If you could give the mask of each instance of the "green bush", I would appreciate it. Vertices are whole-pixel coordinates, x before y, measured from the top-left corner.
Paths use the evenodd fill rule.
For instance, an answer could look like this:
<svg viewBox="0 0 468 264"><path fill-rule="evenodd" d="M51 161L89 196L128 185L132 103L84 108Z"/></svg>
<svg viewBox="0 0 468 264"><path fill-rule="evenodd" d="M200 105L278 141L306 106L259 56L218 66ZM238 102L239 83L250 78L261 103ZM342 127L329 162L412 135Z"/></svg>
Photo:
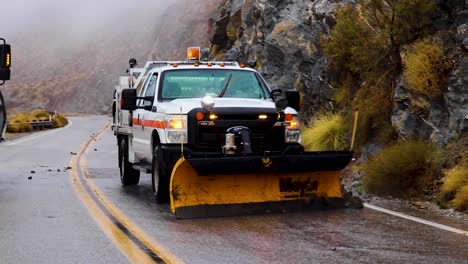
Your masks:
<svg viewBox="0 0 468 264"><path fill-rule="evenodd" d="M370 193L384 195L390 195L398 197L410 197L421 193L425 186L429 184L438 173L440 168L439 157L437 149L433 146L420 141L408 141L395 144L382 150L378 155L361 166L366 175L363 178L363 183L366 190Z"/></svg>
<svg viewBox="0 0 468 264"><path fill-rule="evenodd" d="M390 119L391 111L392 113L391 85L383 83L381 83L371 86L363 85L356 94L356 95L353 101L353 107L359 110L359 118L357 126L356 139L356 146L364 146L369 139L376 139L380 142L387 144L392 140L391 136L394 132Z"/></svg>
<svg viewBox="0 0 468 264"><path fill-rule="evenodd" d="M354 72L358 63L355 58L355 54L358 49L363 47L361 46L367 42L369 30L362 19L356 7L350 4L347 4L337 10L337 22L333 30L329 39L324 40L323 46L325 54L330 60L331 66L338 71L349 71Z"/></svg>
<svg viewBox="0 0 468 264"><path fill-rule="evenodd" d="M409 46L403 60L404 66L403 75L407 84L407 88L413 91L424 94L430 97L437 97L441 96L448 74L447 74L450 69L450 65L447 59L445 59L442 47L431 41L426 39L417 42Z"/></svg>
<svg viewBox="0 0 468 264"><path fill-rule="evenodd" d="M338 113L323 113L318 115L311 121L310 126L303 128L302 133L302 143L307 150L312 151L339 150L342 150L348 147L349 127L349 123L343 115Z"/></svg>

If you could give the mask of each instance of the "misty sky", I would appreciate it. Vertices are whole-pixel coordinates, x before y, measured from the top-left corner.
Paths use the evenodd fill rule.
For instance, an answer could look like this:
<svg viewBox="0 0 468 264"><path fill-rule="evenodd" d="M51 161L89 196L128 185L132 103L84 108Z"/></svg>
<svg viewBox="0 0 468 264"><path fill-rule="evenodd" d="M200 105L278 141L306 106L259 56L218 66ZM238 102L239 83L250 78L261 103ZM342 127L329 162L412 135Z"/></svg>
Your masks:
<svg viewBox="0 0 468 264"><path fill-rule="evenodd" d="M2 8L7 7L8 11L2 10L0 17L0 36L6 39L8 43L12 45L12 66L16 76L22 75L23 68L15 68L31 62L48 67L61 63L61 58L71 56L75 53L90 49L98 52L110 45L117 46L126 45L133 40L137 42L150 42L154 41L157 22L168 6L178 1L150 0L130 0L124 1L102 0L18 0L12 1L0 0ZM129 54L124 56L142 56L150 50L135 54Z"/></svg>
<svg viewBox="0 0 468 264"><path fill-rule="evenodd" d="M101 0L68 0L64 1L58 0L0 0L2 8L7 7L7 10L2 10L0 17L0 35L7 37L14 37L20 34L39 32L44 33L56 29L64 30L80 35L80 34L93 32L111 22L119 21L123 22L128 19L139 19L138 14L135 14L136 10L143 12L151 11L158 15L157 11L163 9L164 4L172 1L154 0L131 0L123 1Z"/></svg>
<svg viewBox="0 0 468 264"><path fill-rule="evenodd" d="M28 109L38 102L53 110L105 112L109 104L114 83L118 80L118 76L125 73L129 58L134 57L143 65L146 60L158 58L167 59L184 59L178 55L191 45L199 45L206 41L209 16L209 9L204 8L205 3L216 3L221 0L198 0L199 8L190 12L186 8L189 4L194 4L194 0L24 0L0 0L0 37L5 38L12 47L12 70L11 79L2 89L8 104ZM65 94L74 96L61 98Z"/></svg>

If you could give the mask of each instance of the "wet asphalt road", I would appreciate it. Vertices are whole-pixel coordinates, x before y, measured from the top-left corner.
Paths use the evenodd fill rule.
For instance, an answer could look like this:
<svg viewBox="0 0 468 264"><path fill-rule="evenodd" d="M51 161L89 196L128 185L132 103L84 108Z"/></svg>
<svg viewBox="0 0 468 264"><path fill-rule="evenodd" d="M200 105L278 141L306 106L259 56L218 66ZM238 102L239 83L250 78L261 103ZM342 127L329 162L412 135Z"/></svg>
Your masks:
<svg viewBox="0 0 468 264"><path fill-rule="evenodd" d="M107 131L92 146L87 158L87 166L92 180L105 196L149 236L186 263L468 263L468 237L381 213L369 209L324 211L290 214L265 215L210 219L176 220L170 213L167 205L157 205L152 198L150 176L142 174L139 186L121 188L117 163L117 147L111 131ZM128 263L127 259L101 231L75 193L69 173L62 170L68 166L72 152L76 152L82 142L104 126L109 120L105 117L71 118L73 123L70 127L22 142L9 142L0 144L0 263ZM457 227L467 230L466 224Z"/></svg>

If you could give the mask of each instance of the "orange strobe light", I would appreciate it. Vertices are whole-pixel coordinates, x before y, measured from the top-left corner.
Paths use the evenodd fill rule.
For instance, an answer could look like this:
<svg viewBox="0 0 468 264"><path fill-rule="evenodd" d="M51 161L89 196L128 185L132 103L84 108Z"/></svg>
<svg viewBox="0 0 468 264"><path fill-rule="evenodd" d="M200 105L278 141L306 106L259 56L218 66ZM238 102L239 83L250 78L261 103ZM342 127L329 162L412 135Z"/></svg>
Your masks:
<svg viewBox="0 0 468 264"><path fill-rule="evenodd" d="M199 61L201 57L200 54L201 54L201 50L200 47L191 47L187 49L187 60L195 60Z"/></svg>

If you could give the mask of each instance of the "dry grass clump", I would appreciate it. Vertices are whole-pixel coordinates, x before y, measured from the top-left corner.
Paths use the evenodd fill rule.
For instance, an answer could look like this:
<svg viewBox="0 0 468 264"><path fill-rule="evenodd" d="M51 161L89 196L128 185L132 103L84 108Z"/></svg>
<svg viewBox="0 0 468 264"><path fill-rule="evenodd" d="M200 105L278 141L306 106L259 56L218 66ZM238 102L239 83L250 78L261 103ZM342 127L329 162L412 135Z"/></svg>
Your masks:
<svg viewBox="0 0 468 264"><path fill-rule="evenodd" d="M425 39L417 42L409 46L403 60L404 68L403 75L407 84L409 89L416 92L424 94L430 97L438 97L442 94L445 81L446 81L448 74L447 74L450 69L450 63L444 56L443 50L441 46L429 40Z"/></svg>
<svg viewBox="0 0 468 264"><path fill-rule="evenodd" d="M52 117L52 121L54 122L53 128L58 128L66 126L68 124L68 120L65 116L58 114L57 114Z"/></svg>
<svg viewBox="0 0 468 264"><path fill-rule="evenodd" d="M400 197L410 197L421 193L425 186L430 183L433 178L438 173L440 166L439 157L436 147L421 141L407 141L398 143L384 149L373 159L362 165L365 175L363 179L363 184L366 190L370 193Z"/></svg>
<svg viewBox="0 0 468 264"><path fill-rule="evenodd" d="M10 119L9 121L11 125L7 127L7 132L12 133L20 133L31 132L33 129L31 125L30 123L29 125L29 118L22 114L20 114Z"/></svg>
<svg viewBox="0 0 468 264"><path fill-rule="evenodd" d="M67 118L62 115L58 114L51 114L47 111L42 109L36 109L29 111L23 111L18 113L13 117L8 120L10 125L7 128L7 132L12 133L20 133L29 132L33 131L33 126L29 123L34 122L53 121L53 128L63 127L68 124Z"/></svg>
<svg viewBox="0 0 468 264"><path fill-rule="evenodd" d="M342 150L347 148L348 146L349 125L346 119L342 114L336 113L321 113L314 118L308 127L303 128L302 133L302 143L308 151Z"/></svg>
<svg viewBox="0 0 468 264"><path fill-rule="evenodd" d="M32 110L29 115L35 118L39 121L48 121L50 116L50 113L42 109L34 109L36 110Z"/></svg>
<svg viewBox="0 0 468 264"><path fill-rule="evenodd" d="M451 192L459 190L462 186L468 185L468 166L463 165L459 165L452 169L446 173L446 177L443 180L442 192Z"/></svg>
<svg viewBox="0 0 468 264"><path fill-rule="evenodd" d="M441 190L442 195L438 202L443 207L450 205L460 210L468 210L468 164L462 164L455 167L448 171L443 179L443 184Z"/></svg>
<svg viewBox="0 0 468 264"><path fill-rule="evenodd" d="M454 199L452 201L452 205L459 210L464 211L464 210L468 210L468 185L466 185L457 191L457 192Z"/></svg>

